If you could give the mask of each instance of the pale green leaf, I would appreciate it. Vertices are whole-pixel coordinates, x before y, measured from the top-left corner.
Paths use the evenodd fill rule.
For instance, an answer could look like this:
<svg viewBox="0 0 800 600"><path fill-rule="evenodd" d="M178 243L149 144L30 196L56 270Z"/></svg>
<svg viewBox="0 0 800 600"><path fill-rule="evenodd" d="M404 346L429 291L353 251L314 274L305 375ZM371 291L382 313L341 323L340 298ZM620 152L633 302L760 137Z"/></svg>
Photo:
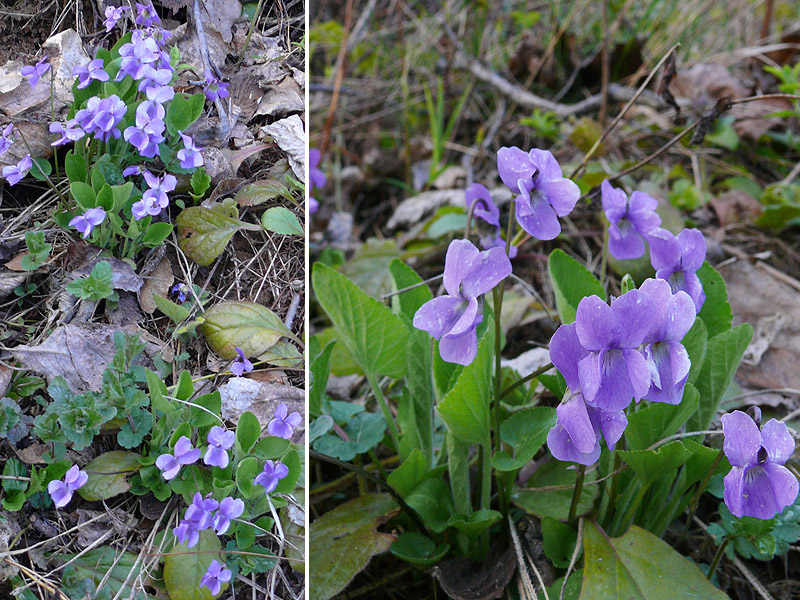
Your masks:
<svg viewBox="0 0 800 600"><path fill-rule="evenodd" d="M555 296L558 313L563 323L570 323L575 320L577 308L581 299L595 294L605 301L606 295L600 282L583 266L560 249L556 249L551 253L548 263L548 269Z"/></svg>
<svg viewBox="0 0 800 600"><path fill-rule="evenodd" d="M208 266L223 252L226 246L235 233L245 225L238 218L238 212L234 199L227 199L222 203L215 203L209 208L201 206L186 208L178 215L176 222L178 229L179 245L185 254L200 266Z"/></svg>
<svg viewBox="0 0 800 600"><path fill-rule="evenodd" d="M295 235L300 237L304 237L304 230L297 217L292 211L285 207L279 207L268 208L262 215L261 222L263 227L268 231L285 235Z"/></svg>
<svg viewBox="0 0 800 600"><path fill-rule="evenodd" d="M85 466L83 470L88 474L88 480L78 491L79 495L86 500L91 501L104 500L126 492L131 488L127 478L141 468L139 461L141 457L138 453L123 451L111 451L100 455Z"/></svg>
<svg viewBox="0 0 800 600"><path fill-rule="evenodd" d="M275 345L281 337L295 338L277 315L263 305L247 301L225 301L212 306L204 315L205 321L200 327L213 351L223 358L230 359L237 357L235 348L240 347L247 357L259 356L269 348Z"/></svg>

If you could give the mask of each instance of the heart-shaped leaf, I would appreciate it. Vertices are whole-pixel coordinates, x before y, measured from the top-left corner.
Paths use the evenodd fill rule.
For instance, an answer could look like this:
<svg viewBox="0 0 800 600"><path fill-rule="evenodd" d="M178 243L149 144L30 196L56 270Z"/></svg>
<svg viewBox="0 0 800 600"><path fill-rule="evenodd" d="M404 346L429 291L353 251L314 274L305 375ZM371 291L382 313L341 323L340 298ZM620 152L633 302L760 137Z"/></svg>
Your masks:
<svg viewBox="0 0 800 600"><path fill-rule="evenodd" d="M238 210L234 199L227 199L222 203L215 203L209 208L201 206L186 208L178 216L176 220L179 236L179 245L186 255L201 266L208 266L221 254L232 237L238 230L247 226L238 219Z"/></svg>
<svg viewBox="0 0 800 600"><path fill-rule="evenodd" d="M296 340L295 336L273 312L260 304L244 301L226 301L213 306L204 314L205 322L201 325L201 329L213 351L223 358L230 359L237 357L235 348L239 347L249 357L258 356L277 343L280 338L285 336Z"/></svg>

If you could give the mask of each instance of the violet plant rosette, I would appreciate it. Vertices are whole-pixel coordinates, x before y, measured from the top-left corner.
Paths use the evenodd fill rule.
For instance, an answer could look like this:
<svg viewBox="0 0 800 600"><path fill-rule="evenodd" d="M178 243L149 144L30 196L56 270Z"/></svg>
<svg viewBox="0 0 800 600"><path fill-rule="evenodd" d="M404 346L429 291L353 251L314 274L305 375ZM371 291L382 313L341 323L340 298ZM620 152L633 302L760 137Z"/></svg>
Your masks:
<svg viewBox="0 0 800 600"><path fill-rule="evenodd" d="M737 517L749 516L767 520L782 512L784 508L794 502L798 493L798 480L784 465L795 449L794 440L785 423L771 419L760 430L755 420L745 413L737 410L721 417L724 437L723 450L733 468L724 478L724 502L732 514ZM760 409L757 413L760 421Z"/></svg>
<svg viewBox="0 0 800 600"><path fill-rule="evenodd" d="M602 206L609 223L608 251L618 260L640 258L645 252L645 241L651 232L661 224L661 219L655 211L658 203L654 198L640 191L633 191L629 198L623 190L614 187L605 179L601 185Z"/></svg>
<svg viewBox="0 0 800 600"><path fill-rule="evenodd" d="M703 234L697 229L685 229L675 236L669 231L659 228L652 232L649 238L651 263L656 272L656 277L667 281L670 285L673 292L684 291L690 296L696 306L696 312L700 311L705 301L705 292L696 271L702 266L706 256L706 243Z"/></svg>
<svg viewBox="0 0 800 600"><path fill-rule="evenodd" d="M477 327L483 320L483 296L511 274L512 266L503 249L497 248L481 252L469 240L453 240L447 250L443 280L447 294L426 302L416 313L413 320L414 327L425 331L439 341L439 350L442 360L467 366L473 361L477 353Z"/></svg>
<svg viewBox="0 0 800 600"><path fill-rule="evenodd" d="M541 240L550 240L558 236L561 231L561 226L558 218L568 215L574 208L580 196L580 190L574 182L562 176L562 170L554 156L547 150L533 149L527 152L515 147L503 147L497 153L497 164L500 177L504 183L515 194L516 218L521 227L532 236Z"/></svg>

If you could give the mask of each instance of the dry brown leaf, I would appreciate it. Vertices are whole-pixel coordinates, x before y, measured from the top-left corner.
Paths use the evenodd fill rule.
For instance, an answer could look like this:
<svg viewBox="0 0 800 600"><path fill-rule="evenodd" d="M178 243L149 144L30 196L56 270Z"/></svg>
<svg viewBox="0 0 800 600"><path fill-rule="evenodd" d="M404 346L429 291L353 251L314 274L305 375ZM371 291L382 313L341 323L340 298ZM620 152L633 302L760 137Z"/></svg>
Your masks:
<svg viewBox="0 0 800 600"><path fill-rule="evenodd" d="M255 113L257 115L265 115L273 117L282 117L292 113L302 112L304 109L304 98L302 89L292 77L286 77L277 84L271 84L266 87L260 102Z"/></svg>
<svg viewBox="0 0 800 600"><path fill-rule="evenodd" d="M114 334L119 331L131 334L140 334L140 340L146 344L144 352L144 364L150 363L154 355L160 351L163 359L168 361L172 359L170 348L139 327L131 325L123 328L97 323L71 323L56 328L39 346L20 345L12 349L11 353L20 363L22 367L44 375L50 381L57 376L63 376L73 392L78 393L89 390L100 391L103 372L115 355Z"/></svg>
<svg viewBox="0 0 800 600"><path fill-rule="evenodd" d="M763 207L760 202L745 192L738 190L731 190L712 199L710 203L716 214L722 228L734 223L752 223L763 213Z"/></svg>
<svg viewBox="0 0 800 600"><path fill-rule="evenodd" d="M263 132L271 136L280 148L285 152L290 165L297 178L301 181L305 181L305 135L303 123L300 117L296 115L292 115L261 128Z"/></svg>
<svg viewBox="0 0 800 600"><path fill-rule="evenodd" d="M0 300L12 293L14 289L23 283L27 279L28 275L13 272L8 270L0 269Z"/></svg>
<svg viewBox="0 0 800 600"><path fill-rule="evenodd" d="M153 296L157 294L164 297L168 297L170 289L174 282L174 278L171 265L169 258L163 257L152 272L145 279L144 283L139 291L138 297L141 308L148 314L152 314L157 308L154 301Z"/></svg>
<svg viewBox="0 0 800 600"><path fill-rule="evenodd" d="M231 28L235 21L239 20L242 14L242 7L238 0L204 0L200 3L202 16L201 17L207 34L209 29L217 30L226 43L230 43L232 39L232 33Z"/></svg>

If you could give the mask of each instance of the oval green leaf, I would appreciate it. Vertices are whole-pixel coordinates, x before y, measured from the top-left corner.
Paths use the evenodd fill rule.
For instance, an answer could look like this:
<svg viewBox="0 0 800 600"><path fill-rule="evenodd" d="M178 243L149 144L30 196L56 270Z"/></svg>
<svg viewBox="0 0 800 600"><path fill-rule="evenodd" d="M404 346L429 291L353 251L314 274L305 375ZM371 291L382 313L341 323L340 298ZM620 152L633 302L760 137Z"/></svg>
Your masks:
<svg viewBox="0 0 800 600"><path fill-rule="evenodd" d="M290 209L283 207L273 207L264 212L261 219L262 226L267 230L278 234L304 236L304 231L296 215Z"/></svg>
<svg viewBox="0 0 800 600"><path fill-rule="evenodd" d="M262 305L244 301L226 301L213 306L204 314L205 320L201 329L213 351L223 358L230 359L237 357L235 348L239 347L248 356L257 356L277 343L280 338L284 336L296 339L276 314Z"/></svg>
<svg viewBox="0 0 800 600"><path fill-rule="evenodd" d="M83 469L88 475L87 483L78 490L79 495L87 501L93 501L104 500L126 492L131 488L127 477L137 471L141 467L139 454L125 451L111 451L103 454L94 459Z"/></svg>

